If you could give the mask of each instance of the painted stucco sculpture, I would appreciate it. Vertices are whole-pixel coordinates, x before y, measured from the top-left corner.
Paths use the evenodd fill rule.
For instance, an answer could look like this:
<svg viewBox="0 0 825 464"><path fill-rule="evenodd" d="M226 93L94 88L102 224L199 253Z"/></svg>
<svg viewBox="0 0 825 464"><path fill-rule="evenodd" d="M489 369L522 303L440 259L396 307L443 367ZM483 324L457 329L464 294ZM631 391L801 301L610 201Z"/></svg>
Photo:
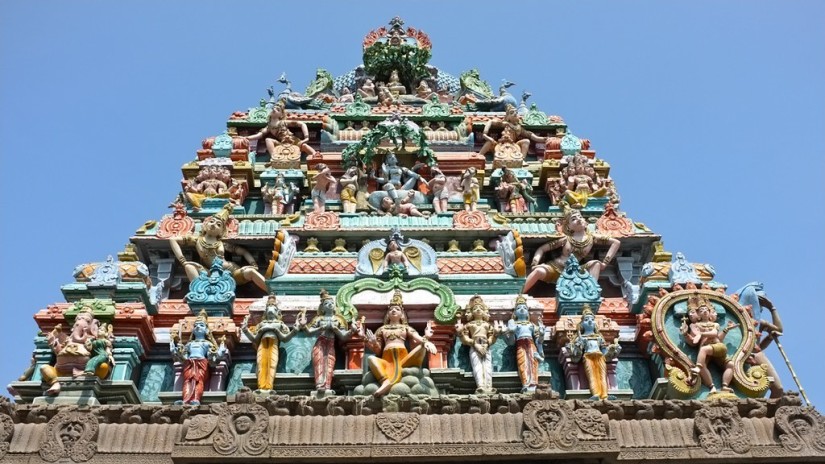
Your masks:
<svg viewBox="0 0 825 464"><path fill-rule="evenodd" d="M91 311L82 310L76 316L69 334L64 333L60 324L56 325L47 337L48 344L56 357L56 363L52 365L43 365L40 369L43 380L49 387L46 391L46 395L58 395L62 389L58 377L77 377L85 374L92 354L90 352L91 344L98 336L100 322L95 319ZM88 366L94 368L98 366Z"/></svg>
<svg viewBox="0 0 825 464"><path fill-rule="evenodd" d="M512 317L505 325L501 325L499 330L508 344L516 346L516 361L522 386L522 392L533 392L537 388L540 368L539 363L544 360L543 344L545 333L545 329L540 320L538 324L531 321L526 298L520 294L516 299Z"/></svg>
<svg viewBox="0 0 825 464"><path fill-rule="evenodd" d="M312 349L312 361L315 380L316 396L320 397L336 394L331 388L336 361L335 340L348 341L353 333L353 329L349 327L345 319L336 313L335 298L323 289L320 294L320 303L315 317L307 325L305 319L301 321L304 330L307 334L318 337Z"/></svg>
<svg viewBox="0 0 825 464"><path fill-rule="evenodd" d="M278 304L276 296L272 294L267 297L262 319L253 327L249 328L249 316L245 317L240 328L243 334L253 343L256 353L256 369L258 389L267 391L275 389L276 371L279 359L279 351L281 343L288 341L297 334L300 329L300 325L296 323L296 326L291 329L284 322Z"/></svg>
<svg viewBox="0 0 825 464"><path fill-rule="evenodd" d="M180 334L175 334L170 342L170 350L174 358L183 364L182 375L182 404L199 405L210 376L210 364L214 364L226 356L228 352L223 342L219 344L213 337L208 325L208 316L203 310L194 321L189 339L184 343Z"/></svg>
<svg viewBox="0 0 825 464"><path fill-rule="evenodd" d="M495 394L492 381L493 368L491 348L496 340L498 329L490 322L489 309L480 296L476 295L471 298L465 311L466 322L457 321L456 326L456 331L462 344L470 347L470 360L477 388L475 393L486 394Z"/></svg>
<svg viewBox="0 0 825 464"><path fill-rule="evenodd" d="M609 399L609 394L607 362L616 358L621 351L621 346L616 342L608 344L599 332L593 311L588 307L582 312L581 319L577 326L575 335L570 336L570 340L565 349L572 362L576 363L581 362L584 366L592 399Z"/></svg>

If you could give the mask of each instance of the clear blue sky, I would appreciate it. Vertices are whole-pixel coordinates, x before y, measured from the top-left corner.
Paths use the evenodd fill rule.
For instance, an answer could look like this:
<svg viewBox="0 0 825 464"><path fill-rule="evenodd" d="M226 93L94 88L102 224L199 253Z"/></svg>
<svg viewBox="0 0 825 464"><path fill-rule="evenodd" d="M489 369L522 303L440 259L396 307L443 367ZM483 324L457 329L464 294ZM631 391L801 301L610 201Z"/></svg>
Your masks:
<svg viewBox="0 0 825 464"><path fill-rule="evenodd" d="M282 71L302 90L320 66L339 76L359 63L363 35L396 15L429 33L434 44L432 63L453 75L475 66L494 87L504 78L518 83L517 92L527 89L544 112L562 115L576 135L589 138L599 157L609 161L627 215L663 235L668 250L684 252L690 261L714 264L718 279L733 288L760 279L782 314L787 334L782 340L814 404L825 405L821 359L825 314L823 298L825 167L825 2L704 2L354 2L64 2L10 1L0 4L0 151L3 178L0 189L5 219L0 224L2 243L2 320L0 385L15 379L28 364L36 327L31 315L51 302L62 301L59 286L71 282L74 265L116 254L146 219L159 219L180 188L180 165L193 159L202 138L221 132L230 112L254 106ZM788 388L795 388L775 347L768 352Z"/></svg>

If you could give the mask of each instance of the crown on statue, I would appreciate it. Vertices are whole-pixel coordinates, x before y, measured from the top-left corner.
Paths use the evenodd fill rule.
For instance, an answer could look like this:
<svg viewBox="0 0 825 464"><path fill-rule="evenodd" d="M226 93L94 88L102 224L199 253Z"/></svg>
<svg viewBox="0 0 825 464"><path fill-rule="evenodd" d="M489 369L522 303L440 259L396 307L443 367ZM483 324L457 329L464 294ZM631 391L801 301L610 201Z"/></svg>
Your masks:
<svg viewBox="0 0 825 464"><path fill-rule="evenodd" d="M223 207L218 213L214 214L214 218L215 217L219 219L225 224L227 224L233 209L233 205L230 203L226 203Z"/></svg>
<svg viewBox="0 0 825 464"><path fill-rule="evenodd" d="M321 301L330 300L334 298L329 294L327 290L322 288L320 291L319 296Z"/></svg>
<svg viewBox="0 0 825 464"><path fill-rule="evenodd" d="M403 310L403 302L402 293L399 289L395 289L395 290L392 297L390 302L390 306L398 306L402 308Z"/></svg>
<svg viewBox="0 0 825 464"><path fill-rule="evenodd" d="M208 315L205 309L202 309L195 319L194 323L203 322L201 323L208 324Z"/></svg>
<svg viewBox="0 0 825 464"><path fill-rule="evenodd" d="M692 310L697 310L703 306L710 307L710 302L707 296L698 293L694 293L689 297L687 305L689 311Z"/></svg>
<svg viewBox="0 0 825 464"><path fill-rule="evenodd" d="M594 315L594 313L589 305L586 304L583 306L582 317L589 315Z"/></svg>
<svg viewBox="0 0 825 464"><path fill-rule="evenodd" d="M515 301L515 305L525 304L527 303L527 299L525 295L518 295L518 296Z"/></svg>

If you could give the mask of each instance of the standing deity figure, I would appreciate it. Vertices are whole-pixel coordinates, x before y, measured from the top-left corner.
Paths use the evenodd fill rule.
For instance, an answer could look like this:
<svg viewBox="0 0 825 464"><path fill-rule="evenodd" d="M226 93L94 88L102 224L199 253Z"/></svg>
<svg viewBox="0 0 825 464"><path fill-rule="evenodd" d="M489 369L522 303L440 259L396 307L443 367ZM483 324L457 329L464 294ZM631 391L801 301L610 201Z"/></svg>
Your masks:
<svg viewBox="0 0 825 464"><path fill-rule="evenodd" d="M519 117L515 106L508 104L505 109L505 115L503 119L494 118L487 122L483 130L482 136L486 141L482 147L479 154L483 156L494 149L498 144L511 143L518 146L523 156L527 155L531 141L541 143L546 143L548 139L536 135L521 126ZM490 130L495 126L502 127L502 136L497 140L493 139L489 134Z"/></svg>
<svg viewBox="0 0 825 464"><path fill-rule="evenodd" d="M195 280L203 270L211 266L216 257L222 260L224 269L230 272L236 283L240 285L251 281L264 291L268 291L264 276L259 272L254 257L243 247L224 242L223 239L227 231L227 225L231 209L231 205L225 205L222 211L205 219L202 224L199 235L189 234L182 237L177 237L169 239L170 247L177 260L183 267L190 282ZM181 245L194 246L200 262L187 261L182 252ZM248 265L241 267L225 258L226 251L241 255L247 261Z"/></svg>
<svg viewBox="0 0 825 464"><path fill-rule="evenodd" d="M280 343L290 340L300 329L300 321L290 330L283 320L275 294L268 295L262 320L254 328L249 328L249 316L247 315L242 322L241 330L253 344L257 354L256 359L257 386L259 390L272 390L274 386L279 356Z"/></svg>
<svg viewBox="0 0 825 464"><path fill-rule="evenodd" d="M276 178L274 182L268 181L261 188L262 197L265 203L265 214L272 214L279 215L292 213L295 196L299 191L298 187L291 181L288 185L282 172Z"/></svg>
<svg viewBox="0 0 825 464"><path fill-rule="evenodd" d="M340 194L340 198L342 205L342 209L344 213L355 213L357 205L357 195L359 184L359 180L360 174L357 166L352 166L346 170L339 180L339 182L342 187Z"/></svg>
<svg viewBox="0 0 825 464"><path fill-rule="evenodd" d="M89 376L94 375L102 379L107 378L115 364L113 353L113 343L115 338L113 334L113 325L103 323L96 329L97 335L92 339L87 339L85 344L91 356L85 367L85 375ZM96 319L93 324L98 324Z"/></svg>
<svg viewBox="0 0 825 464"><path fill-rule="evenodd" d="M304 153L308 156L313 156L317 152L308 144L309 136L308 128L305 123L298 121L290 121L286 119L285 100L280 100L274 106L269 114L267 126L258 133L251 136L245 137L249 140L256 140L263 139L265 143L267 151L273 159L277 156L277 147L281 145L295 145ZM299 127L302 133L303 139L297 139L291 132L290 127Z"/></svg>
<svg viewBox="0 0 825 464"><path fill-rule="evenodd" d="M695 365L691 370L700 376L702 383L709 388L711 393L715 393L716 389L707 365L709 359L713 360L723 367L722 380L722 390L726 392L733 392L729 386L733 376L733 363L727 356L727 347L723 340L728 332L738 326L730 320L723 330L716 321L718 316L715 309L710 301L705 295L696 294L689 297L688 302L688 312L689 318L695 318L696 322L690 324L687 328L682 327L681 331L685 340L689 345L698 347L698 351ZM692 310L696 315L691 317Z"/></svg>
<svg viewBox="0 0 825 464"><path fill-rule="evenodd" d="M43 365L40 369L43 381L50 386L45 393L51 396L59 394L61 387L58 378L62 376L78 377L84 374L91 356L89 343L97 337L99 323L93 316L91 310L83 309L76 316L71 332L67 335L62 332L62 327L59 323L47 336L47 342L56 356L56 365Z"/></svg>
<svg viewBox="0 0 825 464"><path fill-rule="evenodd" d="M321 396L331 395L335 393L331 388L336 360L335 341L336 337L342 341L348 340L352 336L353 331L342 317L336 314L335 299L322 289L320 293L321 302L318 307L317 314L310 323L306 326L305 315L301 316L300 324L304 326L303 330L310 335L318 335L312 350L312 359L315 381L316 395Z"/></svg>
<svg viewBox="0 0 825 464"><path fill-rule="evenodd" d="M208 317L204 309L194 321L190 338L186 344L182 344L182 335L173 336L170 342L170 350L174 359L183 364L182 376L183 380L182 391L182 400L178 404L200 405L205 388L210 376L209 367L226 358L228 352L223 340L219 345L214 338L208 326Z"/></svg>
<svg viewBox="0 0 825 464"><path fill-rule="evenodd" d="M313 188L311 192L311 197L313 202L314 212L319 213L325 212L325 207L327 199L327 192L331 186L336 184L336 179L332 176L330 168L325 163L320 163L316 166L317 172L313 178Z"/></svg>
<svg viewBox="0 0 825 464"><path fill-rule="evenodd" d="M617 254L620 244L619 240L610 236L591 233L588 229L586 221L578 210L568 208L563 219L563 228L564 236L546 243L538 248L535 253L532 262L533 269L527 278L521 293L526 293L538 282L555 283L563 271L566 262L572 253L581 262L585 262L583 268L587 270L596 281L600 274ZM609 249L601 261L595 260L584 261L593 253L595 245L608 245ZM545 264L540 264L541 260L546 252L561 249L559 256Z"/></svg>
<svg viewBox="0 0 825 464"><path fill-rule="evenodd" d="M577 326L576 334L568 333L569 342L565 347L573 363L583 362L593 400L605 399L609 398L608 391L607 362L615 359L621 350L621 346L616 342L608 345L597 328L595 316L589 306L583 310L581 319Z"/></svg>
<svg viewBox="0 0 825 464"><path fill-rule="evenodd" d="M476 394L491 394L495 393L492 383L492 356L490 350L496 339L497 330L489 321L489 309L480 296L476 295L471 298L465 311L467 323L463 324L460 320L456 323L456 331L462 344L470 347L470 359L477 387Z"/></svg>
<svg viewBox="0 0 825 464"><path fill-rule="evenodd" d="M432 178L429 180L428 185L433 195L432 204L436 213L446 212L448 209L449 192L446 187L447 179L443 172L436 166L431 167Z"/></svg>
<svg viewBox="0 0 825 464"><path fill-rule="evenodd" d="M402 293L396 288L384 318L383 325L374 333L360 322L356 323L356 327L361 337L365 339L365 346L377 355L368 359L370 371L381 384L374 396L382 396L389 392L392 386L400 382L402 377L402 369L408 367L421 367L424 360L425 350L432 354L436 354L436 346L427 339L432 335L432 328L428 326L423 337L407 323L407 317L403 307ZM416 345L409 353L406 344L408 340Z"/></svg>
<svg viewBox="0 0 825 464"><path fill-rule="evenodd" d="M470 166L462 174L459 181L459 188L463 193L463 198L464 206L466 211L475 211L477 208L477 203L480 197L480 187L479 182L476 176L477 172L477 168Z"/></svg>
<svg viewBox="0 0 825 464"><path fill-rule="evenodd" d="M532 186L529 185L526 180L519 181L513 170L507 168L503 168L502 178L499 185L496 189L499 200L499 208L501 212L524 213L529 212L529 205L533 205L537 202L532 195Z"/></svg>
<svg viewBox="0 0 825 464"><path fill-rule="evenodd" d="M508 321L506 326L499 325L498 329L503 335L507 344L516 346L517 365L520 379L523 387L521 392L526 393L535 391L539 378L539 362L544 360L543 345L545 330L540 317L537 324L530 321L530 316L525 295L519 295L516 300L512 318Z"/></svg>

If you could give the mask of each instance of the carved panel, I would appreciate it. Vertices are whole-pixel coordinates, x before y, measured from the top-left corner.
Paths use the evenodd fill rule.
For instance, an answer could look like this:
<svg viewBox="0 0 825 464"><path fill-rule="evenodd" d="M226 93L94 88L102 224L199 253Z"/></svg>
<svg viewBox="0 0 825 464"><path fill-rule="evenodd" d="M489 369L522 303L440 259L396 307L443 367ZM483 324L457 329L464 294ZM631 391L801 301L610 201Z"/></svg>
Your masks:
<svg viewBox="0 0 825 464"><path fill-rule="evenodd" d="M825 453L825 421L818 411L810 407L788 406L782 406L775 412L775 424L779 441L784 448L790 451L797 452L802 451L805 447Z"/></svg>
<svg viewBox="0 0 825 464"><path fill-rule="evenodd" d="M572 419L573 413L572 407L567 401L546 400L548 401L532 401L526 405L523 412L524 430L522 436L525 446L535 450L541 450L549 448L570 449L577 445L579 441L576 432L576 425Z"/></svg>
<svg viewBox="0 0 825 464"><path fill-rule="evenodd" d="M85 462L92 458L97 452L96 440L99 428L97 416L89 412L63 410L53 417L48 423L44 439L40 446L39 454L42 459L49 462L54 462L64 458L68 458L75 462Z"/></svg>
<svg viewBox="0 0 825 464"><path fill-rule="evenodd" d="M375 422L378 429L388 438L396 442L400 442L412 434L418 428L420 421L418 413L380 413L376 415Z"/></svg>
<svg viewBox="0 0 825 464"><path fill-rule="evenodd" d="M491 228L491 227L486 214L480 211L459 211L454 214L453 219L453 227L456 229L471 229L475 230L480 229L486 230Z"/></svg>
<svg viewBox="0 0 825 464"><path fill-rule="evenodd" d="M218 454L225 455L243 454L254 455L261 455L268 447L268 437L267 433L269 416L267 410L262 406L254 404L241 404L222 405L213 407L213 412L218 412L217 432L213 438L213 447Z"/></svg>
<svg viewBox="0 0 825 464"><path fill-rule="evenodd" d="M322 213L316 212L312 212L306 215L304 227L305 230L334 230L340 228L340 221L338 216L336 213L327 211Z"/></svg>
<svg viewBox="0 0 825 464"><path fill-rule="evenodd" d="M745 432L742 419L739 415L736 406L707 406L696 412L694 420L694 427L698 437L698 443L707 453L716 455L727 448L738 454L743 454L749 451L751 447L750 439Z"/></svg>
<svg viewBox="0 0 825 464"><path fill-rule="evenodd" d="M576 424L583 433L598 437L606 437L608 434L608 425L600 411L594 409L577 409L574 414L574 419Z"/></svg>

